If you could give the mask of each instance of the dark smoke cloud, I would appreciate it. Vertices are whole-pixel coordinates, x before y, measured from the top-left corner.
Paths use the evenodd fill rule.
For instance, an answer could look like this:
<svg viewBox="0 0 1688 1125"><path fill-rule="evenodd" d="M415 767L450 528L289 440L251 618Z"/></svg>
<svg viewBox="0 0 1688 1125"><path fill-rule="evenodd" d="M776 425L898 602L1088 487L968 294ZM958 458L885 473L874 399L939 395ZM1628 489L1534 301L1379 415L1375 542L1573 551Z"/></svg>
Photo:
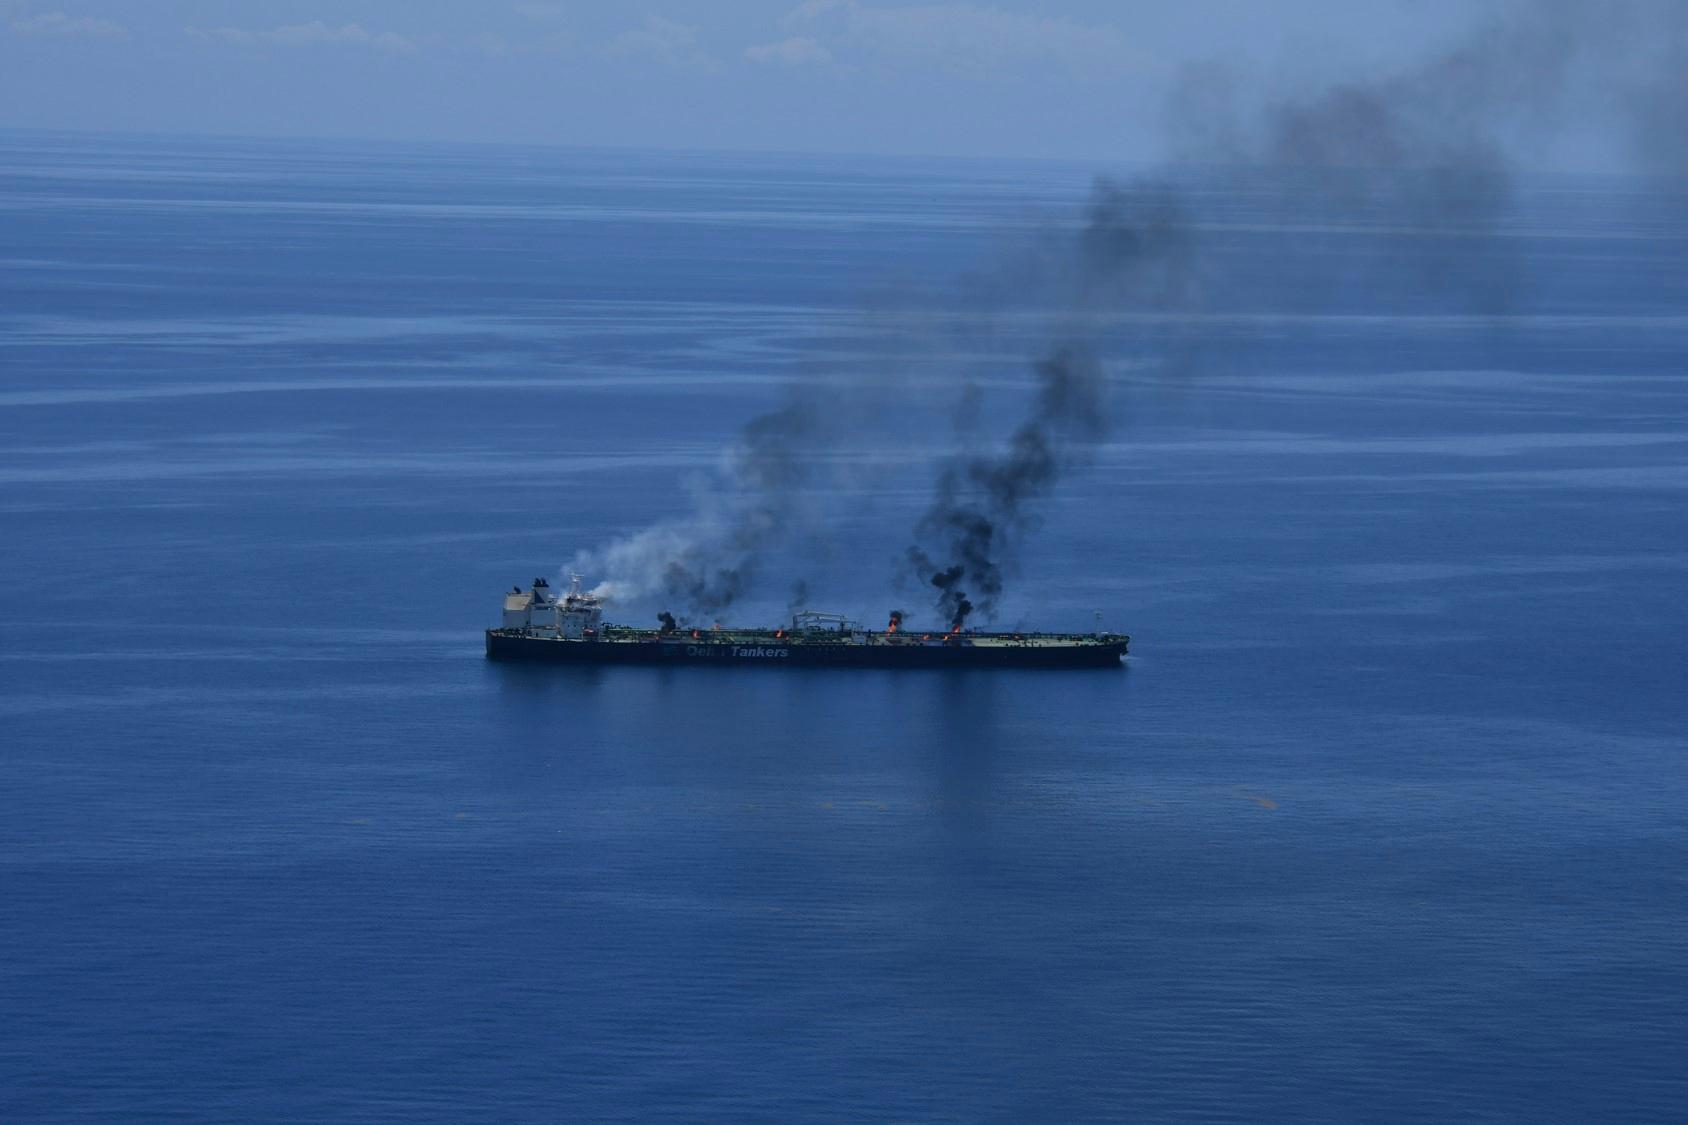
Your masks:
<svg viewBox="0 0 1688 1125"><path fill-rule="evenodd" d="M1398 235L1398 252L1370 263L1374 272L1403 269L1448 291L1443 295L1474 312L1510 312L1526 282L1508 221L1514 212L1520 157L1551 159L1555 146L1579 130L1585 147L1594 138L1616 138L1631 166L1678 175L1688 173L1688 4L1673 0L1503 0L1473 6L1478 15L1472 26L1438 49L1382 72L1362 75L1321 73L1321 60L1297 59L1300 71L1314 75L1293 83L1250 81L1235 67L1215 62L1188 68L1169 103L1169 150L1181 165L1232 166L1280 187L1294 200L1287 208L1314 220L1360 222ZM1328 263L1308 272L1316 300L1355 278Z"/></svg>
<svg viewBox="0 0 1688 1125"><path fill-rule="evenodd" d="M742 429L732 456L731 472L735 501L730 518L721 524L714 539L692 544L667 562L661 571L663 593L706 615L720 612L742 597L755 578L754 563L761 547L791 521L791 508L805 481L806 463L797 450L817 440L822 416L812 395L793 399L780 409L757 417Z"/></svg>
<svg viewBox="0 0 1688 1125"><path fill-rule="evenodd" d="M792 385L783 406L752 419L740 432L716 472L691 482L691 510L679 519L656 524L598 550L578 553L569 565L577 572L608 576L594 592L611 599L626 600L654 596L680 603L691 615L714 616L729 607L754 587L758 561L772 542L802 531L812 513L807 492L816 454L834 446L857 422L862 403L823 387Z"/></svg>
<svg viewBox="0 0 1688 1125"><path fill-rule="evenodd" d="M1306 226L1353 224L1394 237L1398 245L1363 264L1363 278L1310 238L1288 243L1281 269L1305 285L1312 301L1328 303L1357 281L1381 287L1408 273L1438 299L1479 314L1510 311L1525 281L1510 222L1516 204L1514 147L1544 143L1556 133L1591 75L1600 86L1638 57L1641 37L1663 35L1670 45L1653 49L1646 80L1625 86L1657 122L1641 126L1652 147L1678 157L1688 152L1688 132L1681 124L1688 84L1688 3L1667 7L1628 0L1609 6L1570 0L1529 0L1498 5L1457 41L1387 73L1277 89L1248 89L1233 70L1211 66L1190 71L1173 100L1174 149L1188 164L1235 166L1278 188ZM1088 224L1069 253L1050 256L1077 281L1061 295L1077 321L1034 366L1040 390L1029 413L1004 446L942 465L907 564L938 593L936 611L956 627L974 610L993 614L1018 542L1034 526L1039 505L1106 431L1107 413L1097 333L1084 325L1084 316L1109 307L1140 312L1196 310L1203 276L1186 195L1170 184L1148 191L1103 183L1092 200ZM1157 341L1163 362L1176 360L1177 338L1164 333Z"/></svg>
<svg viewBox="0 0 1688 1125"><path fill-rule="evenodd" d="M1088 210L1088 221L1057 258L1069 283L1058 287L1061 335L1032 367L1037 388L1028 412L1003 447L958 457L940 466L931 503L916 526L916 542L907 549L907 562L916 575L937 590L936 612L956 629L974 612L993 613L1020 538L1035 525L1039 507L1065 473L1082 464L1090 445L1107 434L1109 411L1106 376L1099 354L1099 339L1109 313L1122 308L1166 310L1186 305L1197 291L1193 267L1195 242L1186 210L1175 196L1162 187L1126 187L1104 180L1096 185Z"/></svg>
<svg viewBox="0 0 1688 1125"><path fill-rule="evenodd" d="M1214 62L1188 69L1169 103L1169 145L1176 161L1191 166L1229 166L1282 193L1284 214L1315 232L1320 226L1369 229L1392 243L1361 260L1314 260L1315 234L1302 261L1287 263L1308 304L1330 307L1345 289L1408 290L1413 300L1462 312L1499 314L1515 311L1528 287L1515 220L1521 158L1553 160L1556 147L1575 135L1583 146L1630 136L1632 164L1682 172L1688 147L1680 117L1688 102L1684 65L1688 60L1688 6L1677 0L1514 0L1473 5L1476 21L1440 48L1375 74L1332 74L1319 59L1297 59L1302 77L1292 82L1249 81L1240 69Z"/></svg>
<svg viewBox="0 0 1688 1125"><path fill-rule="evenodd" d="M1388 195L1402 170L1469 169L1481 171L1509 163L1506 140L1522 141L1552 132L1565 120L1577 66L1608 50L1620 36L1607 14L1633 6L1630 0L1595 6L1578 0L1530 0L1496 5L1473 26L1443 48L1376 74L1331 76L1278 85L1251 83L1222 63L1202 64L1188 69L1169 103L1169 144L1178 162L1221 162L1259 168L1285 167L1337 174L1336 183ZM1316 72L1318 62L1302 60Z"/></svg>
<svg viewBox="0 0 1688 1125"><path fill-rule="evenodd" d="M974 349L982 338L999 347L993 316L1020 327L1028 313L1057 341L1033 370L1039 386L1031 415L1011 439L1007 453L969 458L941 469L937 505L920 527L936 553L958 552L971 574L982 574L985 605L1000 591L1000 553L1026 525L1031 506L1073 459L1074 443L1098 436L1105 412L1104 379L1096 352L1099 318L1122 305L1155 304L1190 289L1188 226L1178 199L1157 187L1124 187L1103 181L1094 191L1081 234L1047 237L1031 255L996 261L989 268L1006 299L996 312L975 310L963 321ZM595 592L619 600L653 596L680 603L692 615L715 616L752 591L770 547L825 530L819 484L837 485L844 470L826 460L833 451L859 452L871 441L876 419L902 411L906 396L931 392L931 381L918 387L898 382L895 369L953 342L935 327L923 341L905 327L890 327L867 347L886 367L854 387L792 385L782 407L753 419L736 438L720 470L693 486L692 509L685 517L650 527L571 561L577 572L608 575ZM967 544L959 510L977 489L987 498L977 510L994 522L992 532ZM935 385L965 405L981 395L970 375L940 370ZM807 602L808 587L799 581L792 600L794 610Z"/></svg>
<svg viewBox="0 0 1688 1125"><path fill-rule="evenodd" d="M1616 17L1622 41L1643 43L1618 84L1620 103L1628 118L1627 138L1643 169L1676 180L1672 186L1680 195L1688 186L1688 133L1684 115L1688 113L1688 5L1676 0L1658 0L1653 4L1619 5L1619 11L1605 13L1608 29Z"/></svg>
<svg viewBox="0 0 1688 1125"><path fill-rule="evenodd" d="M939 613L953 629L960 629L975 607L960 586L961 580L967 575L967 567L962 564L955 564L932 575L929 583L941 592L937 606ZM931 559L917 548L910 548L910 559L917 570L924 570L934 565Z"/></svg>
<svg viewBox="0 0 1688 1125"><path fill-rule="evenodd" d="M657 617L661 625L661 632L666 633L674 632L678 630L678 624L671 612L663 611L658 613Z"/></svg>
<svg viewBox="0 0 1688 1125"><path fill-rule="evenodd" d="M1688 4L1670 0L1522 0L1487 5L1471 31L1442 48L1383 73L1302 78L1294 84L1260 84L1221 64L1191 69L1180 85L1170 119L1178 168L1159 184L1098 183L1078 233L1048 233L1034 245L982 266L968 284L968 328L976 352L998 352L1031 312L1043 343L1030 367L1034 391L1023 416L995 446L986 444L984 392L966 372L950 380L961 453L935 464L930 498L901 557L953 627L975 612L991 615L1045 501L1109 429L1104 357L1112 348L1110 318L1121 312L1139 313L1136 345L1167 365L1189 364L1196 344L1153 313L1204 311L1220 258L1197 240L1189 185L1218 165L1281 199L1286 229L1310 232L1285 243L1281 289L1326 310L1348 293L1413 281L1419 293L1471 313L1504 313L1515 306L1525 282L1510 223L1515 212L1516 153L1550 145L1569 113L1586 111L1596 90L1643 165L1688 174ZM769 545L824 530L815 469L820 454L858 447L873 417L893 408L894 390L879 371L857 388L794 387L783 406L748 423L716 472L693 485L690 512L574 559L573 569L608 577L598 592L621 599L662 596L695 614L718 615L753 588ZM921 344L886 321L862 345L888 356ZM1333 242L1359 228L1375 235L1365 261L1337 260ZM801 582L793 608L808 602Z"/></svg>

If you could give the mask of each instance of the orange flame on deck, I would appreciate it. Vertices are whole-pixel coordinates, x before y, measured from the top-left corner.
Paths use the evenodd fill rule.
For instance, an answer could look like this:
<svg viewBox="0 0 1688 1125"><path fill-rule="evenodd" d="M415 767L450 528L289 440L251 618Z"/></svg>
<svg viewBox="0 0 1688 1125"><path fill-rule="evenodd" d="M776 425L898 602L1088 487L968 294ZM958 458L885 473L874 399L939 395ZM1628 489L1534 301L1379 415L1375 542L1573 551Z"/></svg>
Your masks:
<svg viewBox="0 0 1688 1125"><path fill-rule="evenodd" d="M785 634L784 629L779 629L781 630L776 630L775 637L777 639L783 638Z"/></svg>
<svg viewBox="0 0 1688 1125"><path fill-rule="evenodd" d="M897 619L894 618L889 621L887 632L893 634L899 632L900 624Z"/></svg>
<svg viewBox="0 0 1688 1125"><path fill-rule="evenodd" d="M700 636L700 631L696 629L691 630L691 635L693 639L698 639Z"/></svg>

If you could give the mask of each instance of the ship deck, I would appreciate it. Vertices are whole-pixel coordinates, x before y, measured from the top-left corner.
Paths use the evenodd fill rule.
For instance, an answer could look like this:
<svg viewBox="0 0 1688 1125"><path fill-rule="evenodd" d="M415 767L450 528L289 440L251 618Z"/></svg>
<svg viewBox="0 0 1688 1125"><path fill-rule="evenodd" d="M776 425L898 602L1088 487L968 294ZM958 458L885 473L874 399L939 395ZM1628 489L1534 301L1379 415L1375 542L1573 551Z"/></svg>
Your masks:
<svg viewBox="0 0 1688 1125"><path fill-rule="evenodd" d="M846 633L775 630L683 630L667 633L611 625L604 630L603 641L628 641L646 643L653 641L686 641L696 644L768 644L842 646L940 647L961 645L975 647L1073 647L1096 644L1116 643L1122 638L1109 634L1004 633L963 632L959 633L928 633L873 631Z"/></svg>
<svg viewBox="0 0 1688 1125"><path fill-rule="evenodd" d="M999 633L927 633L880 631L695 630L659 631L609 625L582 637L562 637L555 629L507 628L486 631L488 658L583 664L681 664L729 666L757 665L847 668L1067 668L1119 666L1130 638L1116 634Z"/></svg>
<svg viewBox="0 0 1688 1125"><path fill-rule="evenodd" d="M1108 633L987 632L923 633L908 630L839 632L826 630L804 631L764 629L709 629L664 631L606 624L594 643L650 644L659 642L733 646L780 644L793 646L844 647L879 646L905 648L932 647L1062 648L1116 645L1129 639L1123 635ZM553 632L500 629L492 632L514 636L530 636L542 639L558 639Z"/></svg>

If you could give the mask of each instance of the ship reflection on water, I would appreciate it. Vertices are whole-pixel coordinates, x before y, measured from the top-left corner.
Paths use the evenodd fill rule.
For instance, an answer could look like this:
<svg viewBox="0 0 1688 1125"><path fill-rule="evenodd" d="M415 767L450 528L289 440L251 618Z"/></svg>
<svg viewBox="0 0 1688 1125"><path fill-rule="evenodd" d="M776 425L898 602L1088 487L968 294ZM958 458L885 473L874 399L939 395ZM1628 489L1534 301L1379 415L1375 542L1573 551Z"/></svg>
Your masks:
<svg viewBox="0 0 1688 1125"><path fill-rule="evenodd" d="M589 815L595 791L607 795L628 785L655 785L647 811L656 819L671 822L707 810L782 822L792 842L849 827L840 810L873 810L978 843L995 820L1038 801L1043 766L1070 753L1076 736L1072 712L1097 719L1124 714L1129 669L1058 675L1037 671L920 670L914 671L790 669L774 677L757 670L648 667L485 665L497 695L497 736L488 740L489 769L523 799L544 800L558 816ZM758 716L756 725L738 725L746 714Z"/></svg>

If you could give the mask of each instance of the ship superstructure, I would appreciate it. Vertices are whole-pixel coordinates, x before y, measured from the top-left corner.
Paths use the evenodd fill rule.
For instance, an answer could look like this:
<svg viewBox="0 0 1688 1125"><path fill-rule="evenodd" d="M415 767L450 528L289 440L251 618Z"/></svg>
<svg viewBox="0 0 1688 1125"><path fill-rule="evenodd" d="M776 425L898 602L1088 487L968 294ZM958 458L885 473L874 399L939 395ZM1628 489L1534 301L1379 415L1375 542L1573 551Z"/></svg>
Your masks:
<svg viewBox="0 0 1688 1125"><path fill-rule="evenodd" d="M527 592L516 586L504 599L502 632L514 630L533 636L580 641L600 639L602 627L602 599L581 590L581 576L575 575L566 594L559 599L544 577L536 578Z"/></svg>
<svg viewBox="0 0 1688 1125"><path fill-rule="evenodd" d="M1128 650L1129 636L1098 630L1092 633L980 632L971 630L921 631L905 628L901 614L893 612L885 628L872 630L842 615L806 611L795 613L788 627L770 629L687 628L664 613L655 629L604 623L602 598L582 590L582 578L576 574L561 598L543 577L524 590L518 586L504 596L502 626L485 631L488 658L566 663L743 664L827 667L1117 667Z"/></svg>

